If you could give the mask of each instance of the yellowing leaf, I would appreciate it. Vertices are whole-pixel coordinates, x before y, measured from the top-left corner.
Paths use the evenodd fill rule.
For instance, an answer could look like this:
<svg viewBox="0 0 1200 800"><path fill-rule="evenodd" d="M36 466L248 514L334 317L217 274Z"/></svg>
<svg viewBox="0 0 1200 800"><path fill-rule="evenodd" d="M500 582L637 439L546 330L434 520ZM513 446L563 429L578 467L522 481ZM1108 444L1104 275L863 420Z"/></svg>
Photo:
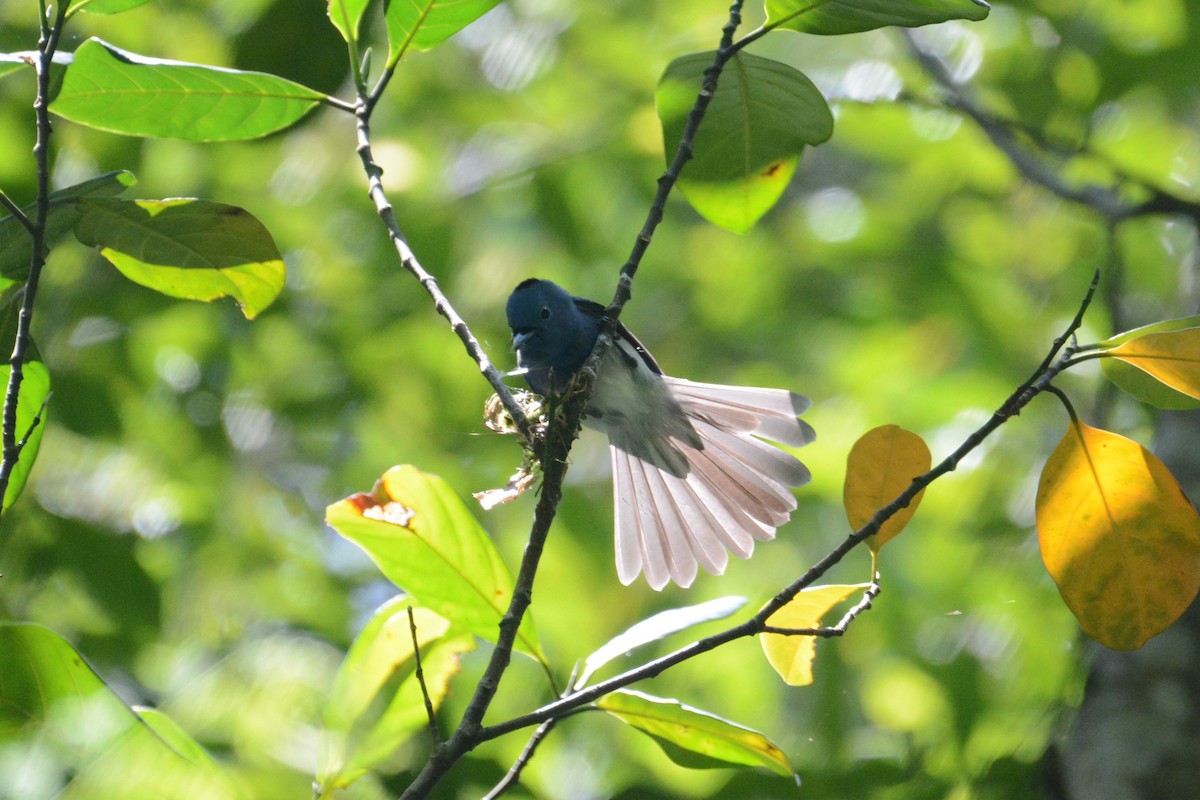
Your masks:
<svg viewBox="0 0 1200 800"><path fill-rule="evenodd" d="M813 586L800 592L796 597L767 620L767 624L778 628L806 629L818 627L824 615L833 607L854 593L868 588L869 584ZM813 683L812 664L815 657L815 636L775 634L766 633L760 636L762 647L769 663L788 685L804 686Z"/></svg>
<svg viewBox="0 0 1200 800"><path fill-rule="evenodd" d="M894 425L885 425L866 432L853 446L849 455L844 490L844 502L850 526L856 530L867 524L877 511L892 501L908 487L913 479L929 470L932 462L929 448L918 435ZM923 489L909 505L892 516L867 543L874 552L901 531L912 517L923 496Z"/></svg>
<svg viewBox="0 0 1200 800"><path fill-rule="evenodd" d="M743 766L762 766L784 776L794 776L795 772L783 751L763 734L675 700L653 697L633 690L618 690L597 700L597 706L629 725L651 736L671 759L682 766L696 768Z"/></svg>
<svg viewBox="0 0 1200 800"><path fill-rule="evenodd" d="M489 537L451 488L440 478L409 466L398 466L386 471L371 493L358 493L326 508L327 523L342 536L362 548L389 580L409 593L417 603L447 618L454 625L494 643L499 634L499 623L507 609L513 590L513 577ZM530 614L524 615L514 647L545 663Z"/></svg>
<svg viewBox="0 0 1200 800"><path fill-rule="evenodd" d="M1153 333L1131 339L1108 351L1108 355L1135 366L1177 392L1200 399L1200 326L1176 331Z"/></svg>
<svg viewBox="0 0 1200 800"><path fill-rule="evenodd" d="M1045 465L1039 485L1036 507L1037 528L1043 561L1086 635L1113 649L1134 650L1174 622L1190 604L1200 588L1200 519L1164 464L1139 444L1124 437L1075 421Z"/></svg>

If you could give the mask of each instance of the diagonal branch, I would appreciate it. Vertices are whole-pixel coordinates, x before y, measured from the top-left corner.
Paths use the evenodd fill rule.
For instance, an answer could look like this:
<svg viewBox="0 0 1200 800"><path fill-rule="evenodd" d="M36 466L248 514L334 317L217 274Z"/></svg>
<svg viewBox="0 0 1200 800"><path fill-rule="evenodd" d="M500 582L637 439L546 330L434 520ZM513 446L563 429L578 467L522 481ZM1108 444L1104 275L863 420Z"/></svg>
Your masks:
<svg viewBox="0 0 1200 800"><path fill-rule="evenodd" d="M937 479L956 469L958 464L1002 425L1016 415L1038 395L1051 389L1051 381L1064 369L1070 366L1073 354L1070 348L1058 355L1063 344L1073 336L1093 298L1097 281L1093 279L1077 313L1063 333L1053 343L1048 355L1028 379L1015 390L984 424L966 438L959 447L930 470L914 479L905 490L806 572L778 593L751 618L737 625L689 644L661 657L543 706L535 711L479 730L479 740L489 740L514 731L565 716L611 692L657 675L678 664L733 641L765 632L769 618L838 563L852 550L878 531L884 523L912 502L918 494ZM878 590L869 590L861 602L834 628L844 630L856 616L867 608ZM830 633L812 635L841 635Z"/></svg>
<svg viewBox="0 0 1200 800"><path fill-rule="evenodd" d="M520 406L465 321L458 313L439 286L437 278L424 268L407 242L382 183L383 170L374 159L370 131L370 107L361 97L355 112L357 134L357 151L368 179L368 193L401 261L401 265L416 278L432 299L437 312L445 317L484 377L493 388L525 439L530 438L530 427Z"/></svg>

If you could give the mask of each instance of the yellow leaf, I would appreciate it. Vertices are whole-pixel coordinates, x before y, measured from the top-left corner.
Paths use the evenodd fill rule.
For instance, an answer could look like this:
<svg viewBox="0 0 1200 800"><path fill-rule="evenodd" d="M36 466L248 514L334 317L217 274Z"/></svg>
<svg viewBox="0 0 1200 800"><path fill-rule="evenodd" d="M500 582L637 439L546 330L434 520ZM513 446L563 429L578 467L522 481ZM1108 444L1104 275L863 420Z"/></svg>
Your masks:
<svg viewBox="0 0 1200 800"><path fill-rule="evenodd" d="M932 463L929 448L918 435L894 425L885 425L874 429L861 436L850 451L844 489L844 503L850 525L855 531L866 524L878 510L892 501L909 486L914 478L928 471ZM923 489L909 505L892 516L867 543L874 552L901 531L912 517L923 496Z"/></svg>
<svg viewBox="0 0 1200 800"><path fill-rule="evenodd" d="M824 615L833 607L854 593L868 588L869 584L813 586L800 592L796 597L767 620L767 624L778 628L805 629L818 627ZM815 656L815 636L773 634L767 633L760 636L762 646L769 663L787 684L795 686L809 685L813 682L812 663Z"/></svg>
<svg viewBox="0 0 1200 800"><path fill-rule="evenodd" d="M1133 440L1075 421L1046 463L1040 480L1036 505L1037 528L1043 560L1065 601L1088 636L1113 649L1134 650L1174 622L1190 604L1200 588L1200 519L1168 469L1152 454Z"/></svg>
<svg viewBox="0 0 1200 800"><path fill-rule="evenodd" d="M1110 350L1108 354L1140 369L1170 388L1194 398L1200 399L1200 326L1181 330L1149 334L1129 340Z"/></svg>

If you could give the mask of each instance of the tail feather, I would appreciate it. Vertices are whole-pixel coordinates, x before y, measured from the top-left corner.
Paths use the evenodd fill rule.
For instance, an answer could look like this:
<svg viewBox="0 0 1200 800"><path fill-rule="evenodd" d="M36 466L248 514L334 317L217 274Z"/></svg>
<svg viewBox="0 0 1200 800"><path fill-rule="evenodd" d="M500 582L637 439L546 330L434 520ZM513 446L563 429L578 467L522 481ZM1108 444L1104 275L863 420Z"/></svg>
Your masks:
<svg viewBox="0 0 1200 800"><path fill-rule="evenodd" d="M805 484L812 478L807 468L793 456L767 443L765 439L799 447L815 439L812 427L796 417L811 405L803 396L782 390L724 386L663 377L671 394L704 445L698 449L673 437L633 444L611 441L616 517L616 549L618 576L627 585L643 572L650 586L658 591L671 581L685 588L693 582L699 567L712 574L722 574L730 553L741 559L751 556L755 542L773 539L776 528L786 523L797 504L790 488Z"/></svg>

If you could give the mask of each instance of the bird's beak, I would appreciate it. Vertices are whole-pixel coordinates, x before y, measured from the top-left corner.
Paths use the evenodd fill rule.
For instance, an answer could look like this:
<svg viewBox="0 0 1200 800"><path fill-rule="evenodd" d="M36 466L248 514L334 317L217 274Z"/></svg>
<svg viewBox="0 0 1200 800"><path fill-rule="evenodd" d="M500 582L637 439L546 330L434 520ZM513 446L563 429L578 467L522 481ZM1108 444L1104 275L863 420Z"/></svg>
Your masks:
<svg viewBox="0 0 1200 800"><path fill-rule="evenodd" d="M513 350L520 350L523 346L533 335L533 333L528 331L514 334L512 338L512 346Z"/></svg>

